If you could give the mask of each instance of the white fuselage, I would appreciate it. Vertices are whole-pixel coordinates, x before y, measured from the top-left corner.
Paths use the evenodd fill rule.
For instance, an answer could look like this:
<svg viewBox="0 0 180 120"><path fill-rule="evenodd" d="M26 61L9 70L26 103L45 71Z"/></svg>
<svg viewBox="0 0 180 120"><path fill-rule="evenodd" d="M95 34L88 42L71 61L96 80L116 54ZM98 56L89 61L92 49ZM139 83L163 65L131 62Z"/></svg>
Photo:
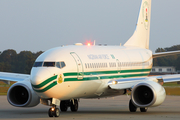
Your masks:
<svg viewBox="0 0 180 120"><path fill-rule="evenodd" d="M133 77L143 77L148 75L152 67L152 53L150 50L133 47L115 46L65 46L63 47L59 47L51 49L45 52L37 58L36 62L64 62L66 67L61 68L49 66L49 67L45 66L33 67L31 71L31 83L33 88L40 97L45 98L56 98L62 100L77 98L94 98L112 96L124 94L124 90L120 91L115 91L108 88L108 82L113 79Z"/></svg>

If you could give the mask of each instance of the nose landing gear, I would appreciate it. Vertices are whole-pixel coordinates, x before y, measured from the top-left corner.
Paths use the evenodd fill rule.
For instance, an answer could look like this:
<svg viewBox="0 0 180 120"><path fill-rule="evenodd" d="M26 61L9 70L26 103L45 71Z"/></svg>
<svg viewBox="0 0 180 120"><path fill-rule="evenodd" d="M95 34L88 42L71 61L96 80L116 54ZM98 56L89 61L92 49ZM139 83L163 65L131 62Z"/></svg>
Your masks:
<svg viewBox="0 0 180 120"><path fill-rule="evenodd" d="M52 116L57 117L59 117L60 113L59 109L55 107L60 105L60 100L55 98L52 98L51 104L49 105L53 106L49 109L48 113L49 117L54 117Z"/></svg>
<svg viewBox="0 0 180 120"><path fill-rule="evenodd" d="M49 109L48 113L49 117L54 117L52 116L56 117L59 117L60 113L59 109L57 108L55 107L57 106L53 106L53 107Z"/></svg>
<svg viewBox="0 0 180 120"><path fill-rule="evenodd" d="M78 100L76 99L69 100L65 100L60 102L60 100L54 98L53 97L50 105L53 106L49 109L48 113L49 117L59 117L60 113L60 112L59 108L56 108L56 106L60 106L60 108L62 112L66 112L69 106L72 112L76 112L78 109Z"/></svg>

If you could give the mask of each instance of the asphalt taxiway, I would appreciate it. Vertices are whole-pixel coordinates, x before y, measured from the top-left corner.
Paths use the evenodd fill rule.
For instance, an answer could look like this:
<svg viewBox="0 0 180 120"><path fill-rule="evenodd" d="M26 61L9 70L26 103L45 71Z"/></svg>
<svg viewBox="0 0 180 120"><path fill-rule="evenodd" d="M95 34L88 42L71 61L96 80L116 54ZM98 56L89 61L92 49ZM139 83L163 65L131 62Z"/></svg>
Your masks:
<svg viewBox="0 0 180 120"><path fill-rule="evenodd" d="M60 114L60 117L56 118L55 117L51 118L48 117L48 111L49 107L39 104L38 106L30 108L19 108L11 106L8 102L6 96L0 96L0 120L4 119L7 120L26 120L24 119L32 120L44 120L48 119L63 120L99 120L97 119L103 120L101 119L110 120L121 120L119 119L126 120L131 120L129 119L136 120L140 120L144 119L149 120L167 120L171 119L176 120L180 120L180 96L167 96L166 99L163 104L157 107L149 108L147 113L141 113L139 110L135 113L130 113L128 109L129 98L126 96L122 96L100 99L81 99L79 104L79 108L78 112L70 112L69 108L68 110L65 114L64 112Z"/></svg>

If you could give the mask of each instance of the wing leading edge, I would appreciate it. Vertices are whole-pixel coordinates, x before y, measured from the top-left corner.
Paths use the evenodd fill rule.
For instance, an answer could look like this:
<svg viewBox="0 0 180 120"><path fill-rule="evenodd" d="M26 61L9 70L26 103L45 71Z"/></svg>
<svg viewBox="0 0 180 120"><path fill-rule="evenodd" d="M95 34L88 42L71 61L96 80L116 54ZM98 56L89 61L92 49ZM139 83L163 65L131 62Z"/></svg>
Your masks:
<svg viewBox="0 0 180 120"><path fill-rule="evenodd" d="M0 81L2 81L7 84L9 84L10 81L19 82L17 81L22 81L30 77L30 75L26 74L22 74L12 73L4 72L0 72Z"/></svg>
<svg viewBox="0 0 180 120"><path fill-rule="evenodd" d="M108 86L112 89L118 90L127 89L131 89L137 84L144 81L153 81L159 83L163 83L161 82L165 83L172 82L178 82L179 84L180 80L180 74L176 74L174 75L166 75L158 76L146 77L132 78L118 79L112 80L108 82Z"/></svg>

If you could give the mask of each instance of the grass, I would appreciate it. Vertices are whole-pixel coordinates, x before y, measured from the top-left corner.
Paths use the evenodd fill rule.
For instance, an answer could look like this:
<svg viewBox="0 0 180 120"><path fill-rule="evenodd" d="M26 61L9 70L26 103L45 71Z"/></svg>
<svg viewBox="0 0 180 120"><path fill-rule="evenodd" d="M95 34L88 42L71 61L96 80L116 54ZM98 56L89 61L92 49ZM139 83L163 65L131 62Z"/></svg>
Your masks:
<svg viewBox="0 0 180 120"><path fill-rule="evenodd" d="M7 95L7 92L10 86L16 82L10 82L10 85L5 84L4 82L0 81L0 95Z"/></svg>
<svg viewBox="0 0 180 120"><path fill-rule="evenodd" d="M174 83L166 83L163 85L166 91L166 94L169 95L180 95L180 84ZM5 83L0 81L0 95L7 95L7 92L10 86L14 83L16 82L11 82L10 85L5 84Z"/></svg>
<svg viewBox="0 0 180 120"><path fill-rule="evenodd" d="M178 84L174 82L172 83L166 83L162 86L167 87L180 87L180 84Z"/></svg>
<svg viewBox="0 0 180 120"><path fill-rule="evenodd" d="M169 95L180 95L180 84L174 83L166 83L163 85L166 91L166 94Z"/></svg>
<svg viewBox="0 0 180 120"><path fill-rule="evenodd" d="M169 87L165 87L166 93L168 95L180 95L180 87L172 87L174 88Z"/></svg>

